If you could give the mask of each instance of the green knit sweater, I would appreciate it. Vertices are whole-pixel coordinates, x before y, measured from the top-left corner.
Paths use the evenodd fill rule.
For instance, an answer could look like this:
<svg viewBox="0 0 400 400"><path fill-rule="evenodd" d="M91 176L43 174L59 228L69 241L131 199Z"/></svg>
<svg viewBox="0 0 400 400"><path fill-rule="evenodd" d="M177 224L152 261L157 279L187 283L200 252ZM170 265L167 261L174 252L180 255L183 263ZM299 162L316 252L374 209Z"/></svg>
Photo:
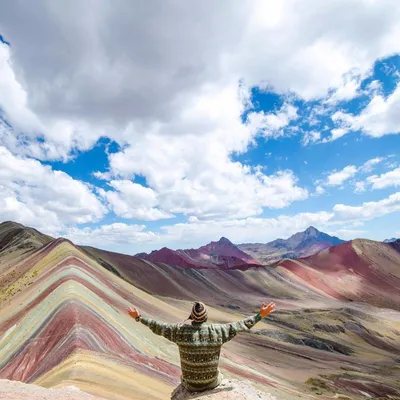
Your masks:
<svg viewBox="0 0 400 400"><path fill-rule="evenodd" d="M218 368L221 346L232 339L240 332L247 331L262 319L259 313L257 314L237 322L225 324L211 324L190 322L186 324L169 324L163 323L147 318L142 318L141 322L152 330L155 334L160 335L177 344L179 348L180 354L182 374L182 382L190 391L200 391L216 387L220 382L220 376Z"/></svg>

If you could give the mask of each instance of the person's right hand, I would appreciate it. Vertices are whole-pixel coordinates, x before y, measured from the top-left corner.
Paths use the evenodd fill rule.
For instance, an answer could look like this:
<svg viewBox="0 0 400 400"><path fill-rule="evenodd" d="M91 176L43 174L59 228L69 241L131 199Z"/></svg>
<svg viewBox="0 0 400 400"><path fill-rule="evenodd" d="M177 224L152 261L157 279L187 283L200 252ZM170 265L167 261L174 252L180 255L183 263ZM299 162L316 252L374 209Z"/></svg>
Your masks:
<svg viewBox="0 0 400 400"><path fill-rule="evenodd" d="M137 318L139 315L139 311L134 307L130 308L127 308L127 311L129 315L133 318Z"/></svg>
<svg viewBox="0 0 400 400"><path fill-rule="evenodd" d="M275 311L275 303L272 302L267 305L264 303L262 304L259 312L262 318L264 318L266 317L270 314Z"/></svg>

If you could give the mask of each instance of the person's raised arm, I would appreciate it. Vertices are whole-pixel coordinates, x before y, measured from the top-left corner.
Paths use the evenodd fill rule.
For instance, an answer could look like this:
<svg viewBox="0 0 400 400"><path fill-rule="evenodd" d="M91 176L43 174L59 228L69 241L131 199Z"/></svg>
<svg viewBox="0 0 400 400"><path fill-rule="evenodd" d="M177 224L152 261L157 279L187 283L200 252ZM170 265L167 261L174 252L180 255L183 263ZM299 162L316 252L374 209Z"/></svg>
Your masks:
<svg viewBox="0 0 400 400"><path fill-rule="evenodd" d="M252 316L246 318L237 322L229 323L221 326L221 330L222 340L224 343L234 338L238 333L249 330L257 323L262 319L266 317L270 314L275 311L275 303L270 302L267 306L265 303L262 304L258 313Z"/></svg>
<svg viewBox="0 0 400 400"><path fill-rule="evenodd" d="M152 332L158 335L162 336L171 341L174 342L176 341L176 336L178 324L170 324L162 323L152 319L142 317L139 311L134 307L127 309L128 314L138 322L140 322L146 326L149 327Z"/></svg>

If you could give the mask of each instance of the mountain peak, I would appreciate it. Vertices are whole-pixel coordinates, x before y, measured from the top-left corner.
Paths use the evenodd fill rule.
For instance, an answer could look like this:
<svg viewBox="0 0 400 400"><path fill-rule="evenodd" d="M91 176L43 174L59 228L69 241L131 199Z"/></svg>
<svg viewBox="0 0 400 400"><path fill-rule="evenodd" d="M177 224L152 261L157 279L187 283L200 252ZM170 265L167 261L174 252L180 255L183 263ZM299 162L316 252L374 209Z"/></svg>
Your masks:
<svg viewBox="0 0 400 400"><path fill-rule="evenodd" d="M386 239L382 242L386 243L389 243L396 242L398 239L394 237L390 239Z"/></svg>
<svg viewBox="0 0 400 400"><path fill-rule="evenodd" d="M144 253L136 254L136 257L144 259L153 262L159 262L171 265L187 268L196 267L217 268L231 268L242 267L246 265L261 265L258 261L241 250L226 237L222 237L217 241L213 241L197 249L182 249L174 250L164 247L159 250L152 251L150 254Z"/></svg>
<svg viewBox="0 0 400 400"><path fill-rule="evenodd" d="M264 244L259 243L238 245L239 249L244 251L253 257L264 263L269 263L274 262L280 259L289 258L299 258L309 256L329 247L343 243L344 241L334 236L332 236L320 231L313 226L309 226L305 231L299 232L294 234L287 239L278 239L268 243Z"/></svg>
<svg viewBox="0 0 400 400"><path fill-rule="evenodd" d="M313 226L311 226L307 228L304 232L305 233L314 235L317 234L321 233L320 231Z"/></svg>
<svg viewBox="0 0 400 400"><path fill-rule="evenodd" d="M45 244L49 243L53 238L40 232L33 228L25 226L19 223L11 221L5 221L0 224L0 252L7 250L9 252L18 250L23 251L35 249L40 247Z"/></svg>
<svg viewBox="0 0 400 400"><path fill-rule="evenodd" d="M4 228L2 229L9 228L7 229L14 228L26 228L25 226L19 223L11 221L5 221L0 223L0 229Z"/></svg>
<svg viewBox="0 0 400 400"><path fill-rule="evenodd" d="M220 244L233 244L229 239L225 237L221 237L218 242Z"/></svg>

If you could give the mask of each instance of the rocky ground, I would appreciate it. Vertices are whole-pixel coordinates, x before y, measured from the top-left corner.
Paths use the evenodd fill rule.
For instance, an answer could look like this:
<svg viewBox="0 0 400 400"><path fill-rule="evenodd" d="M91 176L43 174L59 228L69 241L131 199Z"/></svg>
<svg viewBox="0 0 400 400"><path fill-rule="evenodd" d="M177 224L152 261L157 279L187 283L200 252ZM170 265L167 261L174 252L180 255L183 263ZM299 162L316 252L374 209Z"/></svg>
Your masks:
<svg viewBox="0 0 400 400"><path fill-rule="evenodd" d="M186 400L190 399L213 400L277 400L276 398L266 393L263 393L254 388L249 381L229 380L227 379L222 382L220 386L211 391L196 393L190 393L180 385L172 394L171 400Z"/></svg>
<svg viewBox="0 0 400 400"><path fill-rule="evenodd" d="M26 384L16 381L4 380L0 380L0 400L11 400L96 400L100 399L84 392L73 386L66 387L55 389L47 389L36 385Z"/></svg>

